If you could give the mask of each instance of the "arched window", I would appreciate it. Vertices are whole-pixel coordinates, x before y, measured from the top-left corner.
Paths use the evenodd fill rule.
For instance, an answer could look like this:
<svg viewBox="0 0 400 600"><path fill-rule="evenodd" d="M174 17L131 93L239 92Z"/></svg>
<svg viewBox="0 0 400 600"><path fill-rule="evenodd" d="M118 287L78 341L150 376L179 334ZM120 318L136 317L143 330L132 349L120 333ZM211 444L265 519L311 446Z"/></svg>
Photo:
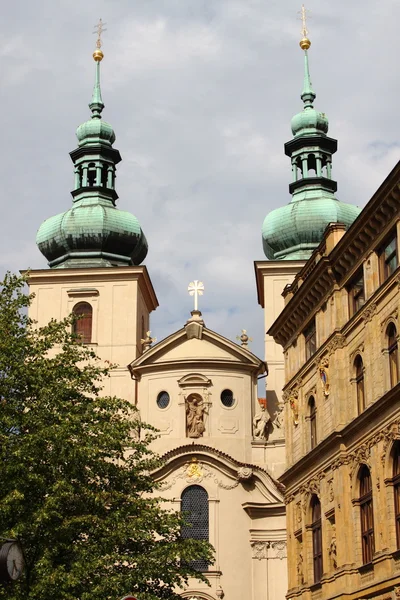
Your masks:
<svg viewBox="0 0 400 600"><path fill-rule="evenodd" d="M308 403L309 407L310 432L310 445L312 450L316 446L317 442L317 437L316 414L316 405L315 400L313 396L311 396Z"/></svg>
<svg viewBox="0 0 400 600"><path fill-rule="evenodd" d="M88 167L87 178L87 186L92 187L96 185L96 175L97 177L96 167L95 163L89 163Z"/></svg>
<svg viewBox="0 0 400 600"><path fill-rule="evenodd" d="M388 341L389 364L390 376L390 381L391 387L395 386L398 382L398 354L397 331L394 323L390 323L387 328L386 333Z"/></svg>
<svg viewBox="0 0 400 600"><path fill-rule="evenodd" d="M73 309L74 315L78 317L74 324L73 329L73 333L78 337L80 342L85 344L87 343L91 343L92 339L92 308L90 304L86 302L81 302L76 305Z"/></svg>
<svg viewBox="0 0 400 600"><path fill-rule="evenodd" d="M322 538L321 515L321 505L318 498L315 494L311 499L312 522L311 524L312 534L313 562L314 583L318 583L321 579L323 570L322 549Z"/></svg>
<svg viewBox="0 0 400 600"><path fill-rule="evenodd" d="M392 457L393 455L393 475L394 497L395 518L396 528L396 532L397 548L400 549L400 445L398 441L394 447Z"/></svg>
<svg viewBox="0 0 400 600"><path fill-rule="evenodd" d="M365 409L365 399L364 376L364 371L363 362L361 356L358 354L354 362L355 374L356 387L357 403L358 415Z"/></svg>
<svg viewBox="0 0 400 600"><path fill-rule="evenodd" d="M372 489L372 485L370 472L367 466L365 464L361 469L359 474L360 496L359 502L360 508L361 531L362 541L362 554L363 564L371 563L374 552L374 535L373 512Z"/></svg>
<svg viewBox="0 0 400 600"><path fill-rule="evenodd" d="M182 538L186 539L209 540L209 514L208 495L206 491L203 487L196 485L192 485L184 490L181 497L181 510L184 514L184 518L187 524L183 526L181 532ZM193 568L199 571L205 571L209 568L206 560L196 560L189 563Z"/></svg>

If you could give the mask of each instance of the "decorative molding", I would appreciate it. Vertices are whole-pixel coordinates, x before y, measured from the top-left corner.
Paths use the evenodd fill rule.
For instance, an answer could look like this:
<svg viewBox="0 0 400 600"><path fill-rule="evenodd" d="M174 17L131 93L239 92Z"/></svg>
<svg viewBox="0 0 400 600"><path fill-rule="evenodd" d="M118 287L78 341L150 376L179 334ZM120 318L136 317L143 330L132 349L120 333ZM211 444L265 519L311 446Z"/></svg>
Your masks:
<svg viewBox="0 0 400 600"><path fill-rule="evenodd" d="M251 542L252 553L252 557L258 560L266 559L267 557L267 551L269 544L269 542L257 541L253 541L255 542Z"/></svg>
<svg viewBox="0 0 400 600"><path fill-rule="evenodd" d="M326 347L324 351L328 353L329 357L333 354L336 350L341 349L346 346L346 338L343 334L337 333L333 339L329 343Z"/></svg>
<svg viewBox="0 0 400 600"><path fill-rule="evenodd" d="M270 543L271 554L270 558L277 558L281 560L287 558L287 545L286 541L281 540L283 541L275 541Z"/></svg>
<svg viewBox="0 0 400 600"><path fill-rule="evenodd" d="M372 303L365 308L361 315L365 322L370 322L377 312L377 307L376 303Z"/></svg>
<svg viewBox="0 0 400 600"><path fill-rule="evenodd" d="M310 497L315 494L321 499L321 491L320 493L321 482L325 477L325 472L320 472L315 476L313 477L305 484L300 487L299 491L302 497L302 503L303 513L306 514L309 503Z"/></svg>
<svg viewBox="0 0 400 600"><path fill-rule="evenodd" d="M250 480L253 475L253 470L249 467L240 467L237 471L236 479L233 484L224 484L221 480L215 479L214 482L221 488L226 490L230 490L236 488L239 484L244 482Z"/></svg>
<svg viewBox="0 0 400 600"><path fill-rule="evenodd" d="M178 382L179 387L184 388L188 387L193 388L201 387L204 388L212 385L212 380L199 373L192 373L183 376Z"/></svg>
<svg viewBox="0 0 400 600"><path fill-rule="evenodd" d="M208 466L199 461L195 458L192 458L192 460L184 465L178 470L173 478L161 484L161 490L164 491L170 489L176 483L178 479L184 479L188 483L196 484L197 483L201 483L204 479L212 477L212 472Z"/></svg>

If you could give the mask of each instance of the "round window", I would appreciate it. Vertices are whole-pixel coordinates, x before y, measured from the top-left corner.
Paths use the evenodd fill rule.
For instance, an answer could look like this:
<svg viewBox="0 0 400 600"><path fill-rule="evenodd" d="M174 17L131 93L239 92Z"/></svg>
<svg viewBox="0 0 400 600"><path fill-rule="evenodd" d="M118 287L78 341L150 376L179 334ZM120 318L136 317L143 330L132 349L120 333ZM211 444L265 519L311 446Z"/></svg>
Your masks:
<svg viewBox="0 0 400 600"><path fill-rule="evenodd" d="M229 389L225 389L221 394L221 401L224 406L229 408L233 406L234 402L233 392Z"/></svg>
<svg viewBox="0 0 400 600"><path fill-rule="evenodd" d="M164 409L167 408L170 402L170 398L169 394L165 391L163 391L158 394L157 399L157 404L160 409Z"/></svg>

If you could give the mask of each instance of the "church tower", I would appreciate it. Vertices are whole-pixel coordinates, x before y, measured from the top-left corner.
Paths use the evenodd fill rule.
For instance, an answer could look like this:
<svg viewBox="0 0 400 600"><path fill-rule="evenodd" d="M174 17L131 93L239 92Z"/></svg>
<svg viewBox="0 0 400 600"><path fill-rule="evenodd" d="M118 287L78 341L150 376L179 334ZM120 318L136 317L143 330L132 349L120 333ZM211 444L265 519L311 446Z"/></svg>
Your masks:
<svg viewBox="0 0 400 600"><path fill-rule="evenodd" d="M95 83L90 104L91 118L77 128L78 147L70 153L74 167L75 183L72 194L72 207L65 211L44 221L37 232L37 245L48 261L50 269L30 271L28 276L29 290L35 294L30 310L30 316L42 326L52 318L61 319L73 312L83 316L76 325L84 342L92 346L100 358L119 366L105 383L105 393L123 397L135 403L134 390L129 372L125 366L129 360L140 355L142 351L141 341L149 328L149 313L159 305L146 266L139 266L146 257L148 248L146 238L136 217L128 212L117 209L116 168L121 159L119 151L113 147L116 137L112 126L102 119L103 103L100 84L100 66L103 55L101 44L102 21L99 22L97 46L93 56L95 63Z"/></svg>
<svg viewBox="0 0 400 600"><path fill-rule="evenodd" d="M262 229L262 239L264 251L268 261L256 261L255 268L259 303L264 310L264 324L266 333L285 306L282 293L322 241L327 226L331 223L343 223L347 230L361 211L356 206L339 201L336 197L337 183L332 177L332 157L337 149L337 140L328 136L328 119L325 113L317 111L313 106L316 96L311 82L308 51L311 45L306 26L306 11L303 4L302 11L302 36L300 46L304 53L304 78L302 94L303 110L292 118L291 127L293 138L285 144L284 151L291 161L292 181L288 187L292 198L289 204L271 211L265 218ZM277 345L271 336L265 334L265 356L269 366L267 397L268 410L281 421L283 406L281 391L284 385L284 357L281 346Z"/></svg>

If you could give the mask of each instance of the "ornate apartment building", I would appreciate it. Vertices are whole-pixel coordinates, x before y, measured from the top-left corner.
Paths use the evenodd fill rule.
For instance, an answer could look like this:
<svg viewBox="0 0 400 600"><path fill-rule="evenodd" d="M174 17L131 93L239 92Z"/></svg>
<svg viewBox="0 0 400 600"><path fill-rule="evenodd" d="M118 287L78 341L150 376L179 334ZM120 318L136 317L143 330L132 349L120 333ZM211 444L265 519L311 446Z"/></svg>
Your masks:
<svg viewBox="0 0 400 600"><path fill-rule="evenodd" d="M285 360L285 382L283 393L286 430L286 453L287 469L279 480L286 486L285 499L287 511L289 582L288 598L327 599L339 598L388 600L400 597L400 382L398 353L400 284L399 252L400 230L400 163L398 163L348 230L338 222L329 225L320 244L283 293L285 307L267 333L283 347Z"/></svg>

